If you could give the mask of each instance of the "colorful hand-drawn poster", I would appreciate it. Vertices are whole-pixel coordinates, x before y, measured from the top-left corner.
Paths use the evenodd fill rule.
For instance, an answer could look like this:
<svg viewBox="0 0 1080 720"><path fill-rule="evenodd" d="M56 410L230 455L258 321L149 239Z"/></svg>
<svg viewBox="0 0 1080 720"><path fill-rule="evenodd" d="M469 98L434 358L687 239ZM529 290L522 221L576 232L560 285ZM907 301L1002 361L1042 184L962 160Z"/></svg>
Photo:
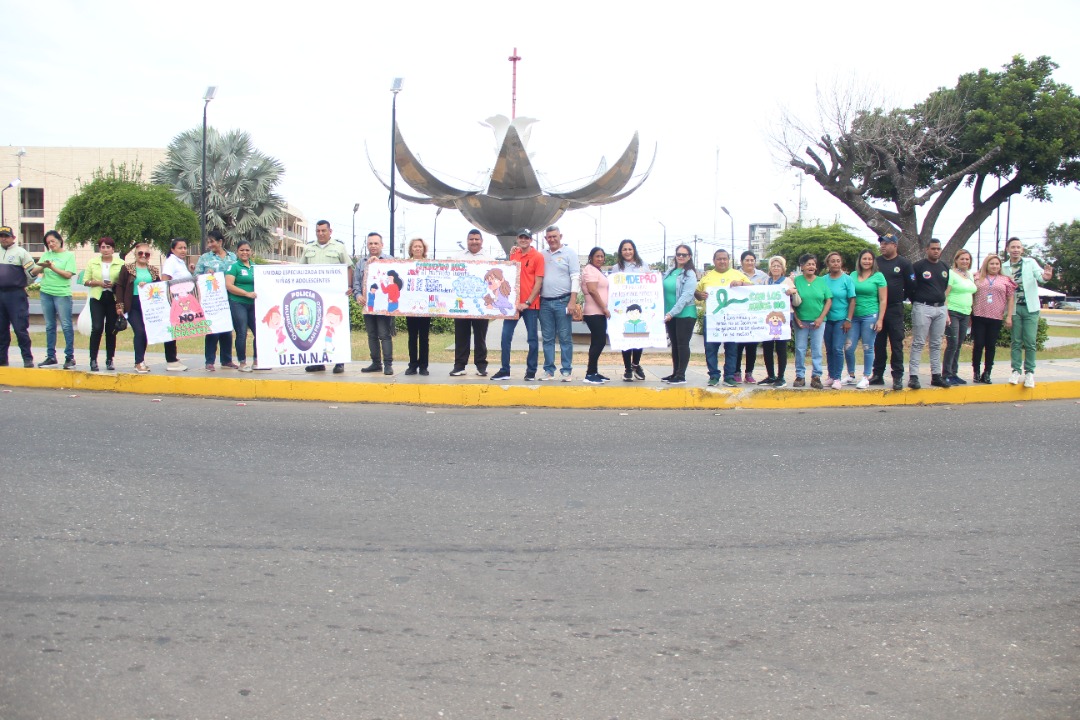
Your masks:
<svg viewBox="0 0 1080 720"><path fill-rule="evenodd" d="M663 319L664 311L662 276L659 272L635 273L614 273L609 276L608 305L611 315L608 325L608 333L612 349L623 350L638 348L663 348L668 345Z"/></svg>
<svg viewBox="0 0 1080 720"><path fill-rule="evenodd" d="M192 279L165 281L144 284L139 288L140 302L148 343L153 344L232 331L232 318L229 310L223 273L209 273Z"/></svg>
<svg viewBox="0 0 1080 720"><path fill-rule="evenodd" d="M343 265L260 265L254 267L256 346L259 368L275 368L351 362L351 351L348 297L348 268Z"/></svg>
<svg viewBox="0 0 1080 720"><path fill-rule="evenodd" d="M363 286L366 290L363 297L358 298L367 314L491 319L489 318L517 318L516 301L518 294L519 263L476 260L373 260L367 264Z"/></svg>
<svg viewBox="0 0 1080 720"><path fill-rule="evenodd" d="M748 286L708 288L705 315L705 339L711 342L761 342L773 340L786 340L791 337L790 322L790 301L782 286L752 285Z"/></svg>

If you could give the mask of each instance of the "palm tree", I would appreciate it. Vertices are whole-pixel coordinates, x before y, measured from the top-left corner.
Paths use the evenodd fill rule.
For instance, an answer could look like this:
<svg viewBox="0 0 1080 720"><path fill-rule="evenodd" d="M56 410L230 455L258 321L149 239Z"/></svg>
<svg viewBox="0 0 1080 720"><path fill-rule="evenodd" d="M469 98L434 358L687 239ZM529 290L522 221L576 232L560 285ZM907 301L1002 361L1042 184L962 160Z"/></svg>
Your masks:
<svg viewBox="0 0 1080 720"><path fill-rule="evenodd" d="M273 234L281 219L284 202L274 191L284 173L283 163L255 148L248 132L231 130L223 134L210 127L207 132L206 153L207 181L207 229L221 229L230 245L242 239L251 242L254 250L263 252L273 249ZM152 182L172 187L178 198L199 213L201 208L200 189L202 154L202 129L196 128L180 134L169 145L166 160L152 171Z"/></svg>

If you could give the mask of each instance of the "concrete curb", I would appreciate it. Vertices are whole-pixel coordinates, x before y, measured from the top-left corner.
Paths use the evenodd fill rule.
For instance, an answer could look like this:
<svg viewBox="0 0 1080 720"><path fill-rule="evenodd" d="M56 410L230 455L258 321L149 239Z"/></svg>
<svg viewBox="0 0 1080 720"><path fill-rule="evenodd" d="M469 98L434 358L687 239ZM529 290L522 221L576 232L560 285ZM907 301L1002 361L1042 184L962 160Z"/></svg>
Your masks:
<svg viewBox="0 0 1080 720"><path fill-rule="evenodd" d="M12 387L117 392L162 396L185 396L256 400L288 400L342 403L366 403L464 407L532 407L578 409L685 409L698 410L747 409L800 409L854 407L876 407L1015 402L1037 400L1080 399L1080 380L1041 382L1033 390L1007 384L958 386L950 389L836 391L743 389L649 386L574 386L559 384L537 385L390 383L228 377L214 378L156 374L94 373L79 371L56 371L0 367L0 385Z"/></svg>

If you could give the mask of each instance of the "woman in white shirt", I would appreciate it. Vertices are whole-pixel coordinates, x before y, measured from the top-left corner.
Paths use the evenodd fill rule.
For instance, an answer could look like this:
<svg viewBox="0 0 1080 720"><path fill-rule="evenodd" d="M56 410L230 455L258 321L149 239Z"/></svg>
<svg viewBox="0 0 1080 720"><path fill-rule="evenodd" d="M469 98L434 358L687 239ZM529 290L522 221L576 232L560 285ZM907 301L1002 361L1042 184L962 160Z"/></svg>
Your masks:
<svg viewBox="0 0 1080 720"><path fill-rule="evenodd" d="M170 246L170 250L167 254L161 268L161 277L162 281L177 280L194 280L186 261L188 249L187 240L182 238L172 239ZM189 369L178 360L176 341L167 341L163 344L168 371L184 371Z"/></svg>

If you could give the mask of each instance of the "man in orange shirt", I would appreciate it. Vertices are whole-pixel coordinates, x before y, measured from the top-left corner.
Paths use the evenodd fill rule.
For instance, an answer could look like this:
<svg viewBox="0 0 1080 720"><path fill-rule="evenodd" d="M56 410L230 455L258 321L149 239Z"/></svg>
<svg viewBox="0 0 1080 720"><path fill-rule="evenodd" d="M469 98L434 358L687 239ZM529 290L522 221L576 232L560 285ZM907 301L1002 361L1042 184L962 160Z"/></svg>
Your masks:
<svg viewBox="0 0 1080 720"><path fill-rule="evenodd" d="M540 252L532 247L532 235L528 229L521 229L518 234L516 247L510 253L509 260L520 263L518 280L519 296L516 306L520 319L524 321L528 339L528 349L525 380L531 381L536 379L539 349L538 327L539 309L539 294L544 274L544 259ZM517 323L517 319L503 321L501 345L501 369L490 377L493 381L510 378L510 356L512 340Z"/></svg>

